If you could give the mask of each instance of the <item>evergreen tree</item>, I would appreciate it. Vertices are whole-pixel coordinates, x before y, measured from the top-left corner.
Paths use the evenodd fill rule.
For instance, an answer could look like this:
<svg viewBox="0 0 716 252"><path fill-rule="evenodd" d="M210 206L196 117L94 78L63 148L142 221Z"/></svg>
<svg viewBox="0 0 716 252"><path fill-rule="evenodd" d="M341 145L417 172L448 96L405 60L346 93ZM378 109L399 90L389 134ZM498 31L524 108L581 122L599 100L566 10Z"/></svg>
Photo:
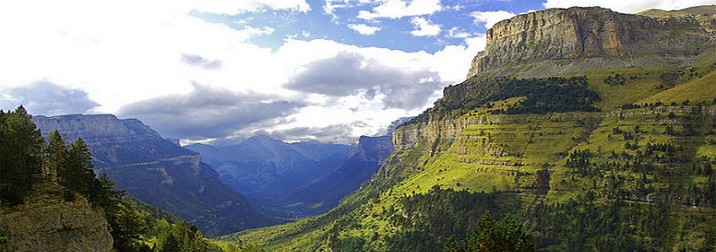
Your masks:
<svg viewBox="0 0 716 252"><path fill-rule="evenodd" d="M96 199L95 195L91 195L90 187L96 178L93 169L92 171L93 166L91 162L92 157L88 147L82 138L79 138L71 144L67 157L67 161L65 166L60 168L60 175L59 180L60 184L66 187L69 191L66 195L66 200L71 200L74 198L72 193L76 192L81 194L87 196L90 201L94 202Z"/></svg>
<svg viewBox="0 0 716 252"><path fill-rule="evenodd" d="M471 235L468 238L467 247L465 251L473 251L477 252L490 251L535 251L535 246L528 235L522 231L522 225L517 222L514 218L509 215L496 223L489 211L482 215Z"/></svg>
<svg viewBox="0 0 716 252"><path fill-rule="evenodd" d="M32 184L36 181L35 176L41 174L41 158L43 154L43 141L40 133L31 119L31 117L21 105L14 112L4 113L0 116L0 201L4 203L8 203L12 205L23 203L23 198L32 188Z"/></svg>
<svg viewBox="0 0 716 252"><path fill-rule="evenodd" d="M58 174L60 167L64 167L67 163L68 153L66 143L59 132L56 130L47 136L49 141L46 149L47 155L47 161L45 171L44 170L45 177L52 181L57 181Z"/></svg>

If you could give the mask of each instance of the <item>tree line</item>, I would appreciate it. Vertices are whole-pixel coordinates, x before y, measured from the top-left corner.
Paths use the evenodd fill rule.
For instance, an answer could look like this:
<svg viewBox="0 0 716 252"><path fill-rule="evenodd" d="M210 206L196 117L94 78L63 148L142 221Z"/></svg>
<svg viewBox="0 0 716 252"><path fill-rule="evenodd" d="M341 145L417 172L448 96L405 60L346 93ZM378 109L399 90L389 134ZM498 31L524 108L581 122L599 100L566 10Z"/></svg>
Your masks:
<svg viewBox="0 0 716 252"><path fill-rule="evenodd" d="M112 181L104 174L98 177L94 172L91 153L86 143L80 138L69 144L65 142L61 134L57 131L49 133L47 144L39 131L32 121L31 117L21 105L14 111L0 111L0 154L0 203L11 206L23 203L26 196L33 191L33 185L44 182L53 182L62 186L64 199L68 201L74 200L76 194L82 195L91 203L96 206L107 208L112 204L112 200L122 195L123 192L114 190Z"/></svg>

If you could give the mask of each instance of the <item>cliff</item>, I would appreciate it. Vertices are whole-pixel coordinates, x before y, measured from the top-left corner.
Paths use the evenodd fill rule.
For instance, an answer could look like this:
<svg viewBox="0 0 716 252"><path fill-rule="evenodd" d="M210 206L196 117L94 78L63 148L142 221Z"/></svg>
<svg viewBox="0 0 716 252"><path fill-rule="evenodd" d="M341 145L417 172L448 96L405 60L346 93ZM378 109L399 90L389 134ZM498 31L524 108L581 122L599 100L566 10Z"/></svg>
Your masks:
<svg viewBox="0 0 716 252"><path fill-rule="evenodd" d="M0 235L8 236L8 251L112 251L113 239L109 231L108 225L103 213L99 210L92 208L83 197L78 198L73 202L61 201L59 195L54 197L44 196L40 200L34 199L28 203L9 208L0 208Z"/></svg>
<svg viewBox="0 0 716 252"><path fill-rule="evenodd" d="M95 170L98 174L105 173L116 182L116 188L126 190L128 195L154 206L170 212L179 217L195 225L207 236L214 236L274 223L276 221L253 208L244 197L220 181L219 176L210 166L202 162L199 154L179 146L163 138L156 132L137 119L127 119L121 120L112 115L66 115L52 117L36 116L32 119L45 135L57 129L68 141L73 141L79 137L83 138L92 152Z"/></svg>
<svg viewBox="0 0 716 252"><path fill-rule="evenodd" d="M540 75L545 76L561 71L569 71L578 72L586 67L593 69L597 67L632 66L650 66L662 64L679 64L714 47L715 43L712 27L716 19L716 15L707 13L676 16L659 17L624 14L601 8L583 8L575 7L567 9L552 9L524 14L497 23L486 32L487 44L485 50L477 54L474 58L467 77L502 68L499 72L506 74L520 72L521 75ZM525 67L534 62L549 63L569 69L555 69L543 68L538 71L529 72ZM582 63L585 67L576 67L574 63ZM575 62L576 59L588 59L581 62ZM565 59L571 65L565 66Z"/></svg>

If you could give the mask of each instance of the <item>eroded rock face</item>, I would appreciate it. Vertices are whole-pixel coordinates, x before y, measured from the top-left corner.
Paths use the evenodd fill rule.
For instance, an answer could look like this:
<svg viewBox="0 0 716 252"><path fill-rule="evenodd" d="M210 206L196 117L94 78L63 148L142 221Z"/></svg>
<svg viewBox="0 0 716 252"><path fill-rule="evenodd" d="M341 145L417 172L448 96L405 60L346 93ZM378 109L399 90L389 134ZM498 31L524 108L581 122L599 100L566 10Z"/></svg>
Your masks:
<svg viewBox="0 0 716 252"><path fill-rule="evenodd" d="M702 27L704 17L714 21L714 16L694 16L662 18L617 13L604 8L581 8L576 7L567 9L552 9L524 14L499 22L487 31L487 47L474 58L467 78L490 69L529 62L551 60L571 60L585 58L615 58L628 60L630 64L639 64L637 58L655 56L670 61L696 56L714 45L712 32Z"/></svg>
<svg viewBox="0 0 716 252"><path fill-rule="evenodd" d="M0 234L8 237L8 243L10 251L112 251L113 238L109 232L108 224L102 212L91 207L84 198L79 198L72 202L57 202L37 204L26 204L7 209L0 210Z"/></svg>

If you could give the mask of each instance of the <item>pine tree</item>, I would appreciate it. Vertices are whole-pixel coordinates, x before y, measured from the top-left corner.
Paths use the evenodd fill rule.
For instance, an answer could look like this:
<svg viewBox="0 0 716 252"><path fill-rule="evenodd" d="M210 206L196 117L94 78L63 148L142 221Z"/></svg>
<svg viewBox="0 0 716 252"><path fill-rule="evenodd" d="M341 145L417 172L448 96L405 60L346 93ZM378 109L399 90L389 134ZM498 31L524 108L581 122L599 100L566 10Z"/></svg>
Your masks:
<svg viewBox="0 0 716 252"><path fill-rule="evenodd" d="M21 105L13 112L7 113L3 113L0 129L0 201L13 205L22 203L25 195L32 189L32 185L36 180L35 175L41 174L41 165L43 150L43 141L40 133L31 119L31 117Z"/></svg>
<svg viewBox="0 0 716 252"><path fill-rule="evenodd" d="M68 152L67 148L66 143L59 132L56 130L48 136L49 142L46 149L47 155L47 162L46 167L44 173L47 178L52 181L57 181L60 168L66 165L68 157Z"/></svg>
<svg viewBox="0 0 716 252"><path fill-rule="evenodd" d="M73 193L77 192L88 197L92 202L93 198L90 194L90 185L94 182L95 176L93 169L92 171L93 166L91 162L92 157L88 147L82 138L79 138L71 144L68 152L66 164L62 167L60 167L60 173L59 181L61 185L65 186L68 190L66 194L66 200L74 200Z"/></svg>

